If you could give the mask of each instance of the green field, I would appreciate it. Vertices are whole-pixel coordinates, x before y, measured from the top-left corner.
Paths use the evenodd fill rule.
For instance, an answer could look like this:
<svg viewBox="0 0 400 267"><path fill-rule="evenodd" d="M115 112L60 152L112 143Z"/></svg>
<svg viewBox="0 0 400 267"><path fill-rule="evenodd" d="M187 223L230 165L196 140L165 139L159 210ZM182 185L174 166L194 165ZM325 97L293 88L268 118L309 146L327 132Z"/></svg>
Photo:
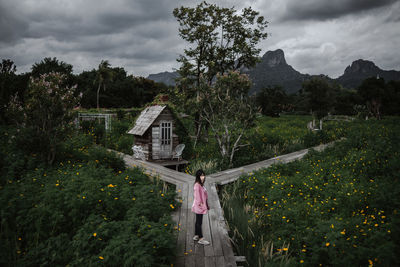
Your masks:
<svg viewBox="0 0 400 267"><path fill-rule="evenodd" d="M238 255L245 255L249 266L279 266L283 265L326 266L395 266L400 264L397 255L399 250L400 222L399 210L400 202L399 168L400 130L399 118L389 118L381 121L356 121L349 124L345 135L347 139L320 153L312 152L302 160L284 165L276 165L242 177L234 183L223 187L221 195L224 210L230 229L230 234L235 243Z"/></svg>
<svg viewBox="0 0 400 267"><path fill-rule="evenodd" d="M29 139L30 133L10 127L0 127L1 166L0 187L0 265L6 266L169 266L174 260L177 231L170 214L177 208L175 186L165 184L157 178L146 175L138 168L126 169L123 161L102 147L95 144L94 128L84 133L76 133L58 147L59 151L56 163L52 166L45 165L38 155L31 152L36 144Z"/></svg>

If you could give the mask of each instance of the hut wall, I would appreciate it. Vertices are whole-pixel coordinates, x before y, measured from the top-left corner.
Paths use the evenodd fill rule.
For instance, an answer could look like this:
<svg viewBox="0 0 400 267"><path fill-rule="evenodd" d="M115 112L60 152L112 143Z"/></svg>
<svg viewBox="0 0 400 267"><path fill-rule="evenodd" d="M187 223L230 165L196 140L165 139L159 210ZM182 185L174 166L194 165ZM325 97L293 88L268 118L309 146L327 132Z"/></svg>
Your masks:
<svg viewBox="0 0 400 267"><path fill-rule="evenodd" d="M151 140L149 137L149 131L146 131L144 135L142 136L135 135L135 145L141 146L145 155L146 160L149 160L151 157Z"/></svg>

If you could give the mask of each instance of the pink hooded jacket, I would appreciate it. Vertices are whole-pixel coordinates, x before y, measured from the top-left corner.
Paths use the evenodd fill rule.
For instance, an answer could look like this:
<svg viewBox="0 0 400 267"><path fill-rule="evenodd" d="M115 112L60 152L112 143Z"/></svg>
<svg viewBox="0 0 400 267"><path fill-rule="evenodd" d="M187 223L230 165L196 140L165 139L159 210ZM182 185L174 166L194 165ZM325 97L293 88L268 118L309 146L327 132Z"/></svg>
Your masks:
<svg viewBox="0 0 400 267"><path fill-rule="evenodd" d="M207 200L208 198L208 194L206 189L198 183L195 183L194 188L194 199L192 207L192 212L196 213L197 214L206 214L208 209L209 209L208 206Z"/></svg>

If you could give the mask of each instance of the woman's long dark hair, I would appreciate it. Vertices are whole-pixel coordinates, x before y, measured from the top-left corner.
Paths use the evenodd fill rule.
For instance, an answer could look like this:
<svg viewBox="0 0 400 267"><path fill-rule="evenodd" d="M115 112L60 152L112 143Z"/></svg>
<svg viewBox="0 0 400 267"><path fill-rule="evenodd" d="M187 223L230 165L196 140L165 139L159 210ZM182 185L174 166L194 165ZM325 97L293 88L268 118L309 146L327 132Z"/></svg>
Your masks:
<svg viewBox="0 0 400 267"><path fill-rule="evenodd" d="M198 183L203 186L203 185L205 181L205 180L204 178L204 182L202 182L200 176L204 175L205 177L205 172L201 169L200 169L196 171L196 174L195 183Z"/></svg>

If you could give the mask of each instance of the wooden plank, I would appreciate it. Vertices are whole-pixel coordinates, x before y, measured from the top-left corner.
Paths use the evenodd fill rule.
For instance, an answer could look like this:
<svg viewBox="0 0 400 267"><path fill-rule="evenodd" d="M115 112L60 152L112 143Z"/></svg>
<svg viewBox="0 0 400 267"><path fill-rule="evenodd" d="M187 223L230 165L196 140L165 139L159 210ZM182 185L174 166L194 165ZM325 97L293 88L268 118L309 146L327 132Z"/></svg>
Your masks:
<svg viewBox="0 0 400 267"><path fill-rule="evenodd" d="M187 203L188 207L187 211L187 215L188 221L187 219L186 234L186 252L189 253L195 254L195 242L193 238L195 231L195 214L191 210L193 202L194 192L193 194L194 188L193 190L194 186L192 183L187 183L188 187L188 196Z"/></svg>
<svg viewBox="0 0 400 267"><path fill-rule="evenodd" d="M220 257L215 257L215 265L219 267L220 267L224 266L225 267L225 259L223 256L218 256Z"/></svg>
<svg viewBox="0 0 400 267"><path fill-rule="evenodd" d="M204 247L203 245L198 245L197 243L196 247L198 247L200 251L199 255L197 252L195 255L195 266L198 267L204 267L205 265Z"/></svg>
<svg viewBox="0 0 400 267"><path fill-rule="evenodd" d="M191 254L192 255L187 255L185 258L185 267L194 267L195 265L195 255Z"/></svg>
<svg viewBox="0 0 400 267"><path fill-rule="evenodd" d="M173 266L180 267L185 267L185 260L184 256L181 256L177 257L173 265Z"/></svg>
<svg viewBox="0 0 400 267"><path fill-rule="evenodd" d="M180 214L180 209L181 208L177 209L172 213L172 220L173 220L175 224L174 226L178 227L179 226ZM181 183L176 186L177 198L182 198L182 194L183 184Z"/></svg>
<svg viewBox="0 0 400 267"><path fill-rule="evenodd" d="M203 216L203 235L206 240L210 242L210 245L204 246L204 256L214 256L213 241L211 228L210 223L210 219L209 212ZM210 203L210 198L209 201Z"/></svg>
<svg viewBox="0 0 400 267"><path fill-rule="evenodd" d="M213 252L214 256L223 256L223 252L221 242L220 236L218 228L219 228L219 218L218 213L219 215L218 207L216 204L216 198L218 197L216 194L216 189L214 192L212 189L213 185L215 187L213 183L207 182L209 183L206 183L207 190L208 188L209 202L210 207L209 214L209 218L212 241Z"/></svg>
<svg viewBox="0 0 400 267"><path fill-rule="evenodd" d="M186 246L186 237L187 217L187 206L188 200L187 202L188 194L188 185L186 182L183 186L182 193L182 198L183 202L180 211L180 218L179 223L177 227L178 232L177 251L177 256L184 256L186 251L185 252Z"/></svg>
<svg viewBox="0 0 400 267"><path fill-rule="evenodd" d="M217 266L216 263L216 257L207 257L206 255L205 259L204 264L205 267L223 267L221 266Z"/></svg>

